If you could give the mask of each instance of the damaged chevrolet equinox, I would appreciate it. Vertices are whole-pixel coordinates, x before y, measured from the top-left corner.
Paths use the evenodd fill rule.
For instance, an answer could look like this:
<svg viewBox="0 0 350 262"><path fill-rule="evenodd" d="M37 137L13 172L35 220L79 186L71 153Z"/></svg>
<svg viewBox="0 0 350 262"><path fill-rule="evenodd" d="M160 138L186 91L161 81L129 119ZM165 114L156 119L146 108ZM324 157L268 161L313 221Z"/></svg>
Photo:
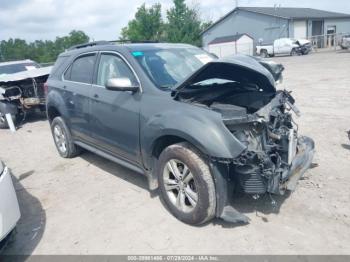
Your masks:
<svg viewBox="0 0 350 262"><path fill-rule="evenodd" d="M284 90L276 91L276 84L282 76L283 66L272 62L261 61L249 56L235 56L224 59L217 59L207 52L190 45L157 43L119 44L101 41L73 47L59 56L48 80L47 113L56 147L60 155L65 158L73 158L83 148L147 176L150 190L159 189L160 195L168 209L177 219L189 224L198 225L218 217L230 222L247 222L248 218L230 205L235 192L241 192L255 196L266 194L282 194L295 189L297 182L310 166L314 152L314 143L312 139L298 135L298 128L292 117L299 112L290 93Z"/></svg>

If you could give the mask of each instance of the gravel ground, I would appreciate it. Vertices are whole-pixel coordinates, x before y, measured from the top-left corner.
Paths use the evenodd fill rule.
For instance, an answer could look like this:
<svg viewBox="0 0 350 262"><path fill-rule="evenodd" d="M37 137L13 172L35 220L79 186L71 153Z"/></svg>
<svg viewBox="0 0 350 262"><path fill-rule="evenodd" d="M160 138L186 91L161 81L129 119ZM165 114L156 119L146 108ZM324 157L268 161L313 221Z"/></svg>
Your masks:
<svg viewBox="0 0 350 262"><path fill-rule="evenodd" d="M303 114L298 120L300 133L313 137L316 143L317 154L314 161L318 166L308 171L295 192L287 197L276 198L277 205L273 207L269 198L263 198L257 201L247 198L240 198L235 201L238 209L245 212L252 221L247 225L230 225L217 220L200 227L194 227L181 223L168 213L157 196L148 192L146 178L109 161L87 152L74 159L68 160L59 157L54 146L48 124L44 118L34 117L14 134L6 130L0 130L0 157L13 171L14 181L21 207L22 217L18 225L15 237L6 250L8 254L272 254L350 254L350 143L345 132L350 126L350 53L328 53L322 52L300 57L281 57L272 59L285 64L284 83L279 87L292 90L298 105Z"/></svg>

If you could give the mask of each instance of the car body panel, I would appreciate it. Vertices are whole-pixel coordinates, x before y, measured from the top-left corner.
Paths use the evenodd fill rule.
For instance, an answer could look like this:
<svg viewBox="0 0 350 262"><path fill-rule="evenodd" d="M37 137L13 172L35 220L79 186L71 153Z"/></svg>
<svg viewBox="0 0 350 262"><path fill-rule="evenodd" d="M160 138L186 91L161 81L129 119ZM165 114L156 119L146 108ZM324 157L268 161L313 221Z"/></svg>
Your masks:
<svg viewBox="0 0 350 262"><path fill-rule="evenodd" d="M0 176L0 241L2 240L13 230L20 218L20 211L18 202L15 190L13 184L10 171L6 166Z"/></svg>

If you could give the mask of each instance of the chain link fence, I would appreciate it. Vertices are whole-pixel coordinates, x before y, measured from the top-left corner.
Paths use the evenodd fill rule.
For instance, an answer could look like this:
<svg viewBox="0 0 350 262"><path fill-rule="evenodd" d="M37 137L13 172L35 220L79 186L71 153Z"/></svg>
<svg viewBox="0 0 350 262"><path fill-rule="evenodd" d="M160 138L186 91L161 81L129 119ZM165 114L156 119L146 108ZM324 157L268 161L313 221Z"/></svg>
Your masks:
<svg viewBox="0 0 350 262"><path fill-rule="evenodd" d="M317 52L320 49L329 49L337 51L337 50L350 48L350 33L337 33L335 34L329 34L313 36L308 38L312 45L314 50Z"/></svg>

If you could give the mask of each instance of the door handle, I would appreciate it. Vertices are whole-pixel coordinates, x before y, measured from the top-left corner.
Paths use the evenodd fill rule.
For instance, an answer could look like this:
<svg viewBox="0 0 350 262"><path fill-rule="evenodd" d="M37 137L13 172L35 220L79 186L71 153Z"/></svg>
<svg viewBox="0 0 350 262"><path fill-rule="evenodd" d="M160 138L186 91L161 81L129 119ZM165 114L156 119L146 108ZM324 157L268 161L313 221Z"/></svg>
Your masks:
<svg viewBox="0 0 350 262"><path fill-rule="evenodd" d="M63 85L63 89L66 89L68 87L64 86Z"/></svg>
<svg viewBox="0 0 350 262"><path fill-rule="evenodd" d="M99 98L99 95L98 94L94 94L94 98L97 98L95 99Z"/></svg>

